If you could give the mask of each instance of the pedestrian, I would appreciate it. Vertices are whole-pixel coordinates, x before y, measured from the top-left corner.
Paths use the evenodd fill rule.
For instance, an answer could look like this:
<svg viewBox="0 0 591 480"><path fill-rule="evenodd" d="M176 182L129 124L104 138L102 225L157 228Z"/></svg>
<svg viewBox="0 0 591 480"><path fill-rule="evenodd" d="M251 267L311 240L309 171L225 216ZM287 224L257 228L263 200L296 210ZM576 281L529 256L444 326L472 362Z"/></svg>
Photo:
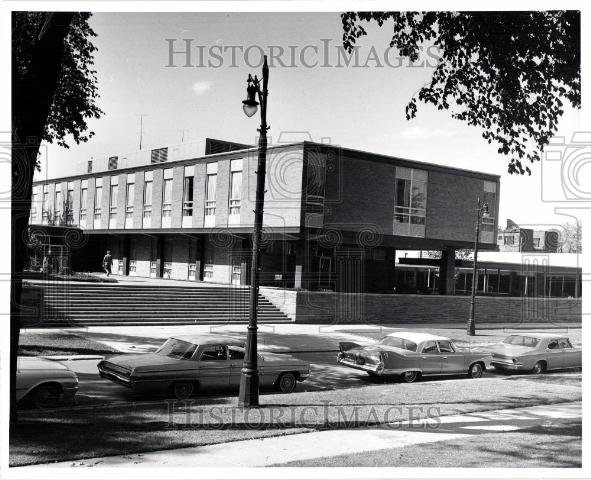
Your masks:
<svg viewBox="0 0 591 480"><path fill-rule="evenodd" d="M106 254L103 259L103 268L108 277L111 273L112 261L112 257L109 250L108 252L107 250Z"/></svg>

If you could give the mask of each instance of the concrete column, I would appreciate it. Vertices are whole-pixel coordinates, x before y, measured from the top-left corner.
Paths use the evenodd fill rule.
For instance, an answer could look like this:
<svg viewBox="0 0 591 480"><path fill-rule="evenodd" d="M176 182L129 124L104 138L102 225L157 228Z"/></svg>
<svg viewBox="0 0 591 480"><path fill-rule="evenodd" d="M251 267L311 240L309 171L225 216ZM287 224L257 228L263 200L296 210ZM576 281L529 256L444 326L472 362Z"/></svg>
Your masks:
<svg viewBox="0 0 591 480"><path fill-rule="evenodd" d="M122 246L121 257L122 267L122 271L125 276L129 275L129 269L130 247L130 235L123 235L121 244Z"/></svg>
<svg viewBox="0 0 591 480"><path fill-rule="evenodd" d="M163 274L163 257L164 243L163 238L160 234L155 237L156 247L155 249L156 253L156 274L157 278L162 278Z"/></svg>
<svg viewBox="0 0 591 480"><path fill-rule="evenodd" d="M439 272L439 293L443 295L453 295L455 288L454 282L455 264L455 249L450 248L441 251L441 256Z"/></svg>

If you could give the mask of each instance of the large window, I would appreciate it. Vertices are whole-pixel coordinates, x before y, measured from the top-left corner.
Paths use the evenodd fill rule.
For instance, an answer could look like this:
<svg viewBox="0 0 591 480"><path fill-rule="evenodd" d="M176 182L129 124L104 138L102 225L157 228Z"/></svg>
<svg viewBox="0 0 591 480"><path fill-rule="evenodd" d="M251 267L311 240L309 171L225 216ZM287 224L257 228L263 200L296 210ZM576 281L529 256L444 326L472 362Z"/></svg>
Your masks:
<svg viewBox="0 0 591 480"><path fill-rule="evenodd" d="M229 207L230 220L234 223L239 223L240 218L242 183L242 159L231 161L230 186Z"/></svg>
<svg viewBox="0 0 591 480"><path fill-rule="evenodd" d="M31 207L30 212L30 219L29 223L35 223L36 221L37 212L38 192L38 187L34 186L36 187L33 187L33 191Z"/></svg>
<svg viewBox="0 0 591 480"><path fill-rule="evenodd" d="M488 215L482 218L480 241L487 243L494 243L495 212L496 208L496 183L491 181L484 181L484 185L483 202L488 204Z"/></svg>
<svg viewBox="0 0 591 480"><path fill-rule="evenodd" d="M109 208L109 228L116 228L117 207L118 185L118 177L113 176L111 179L110 191Z"/></svg>
<svg viewBox="0 0 591 480"><path fill-rule="evenodd" d="M165 169L164 172L163 195L162 210L162 228L171 228L172 202L173 180L173 169Z"/></svg>
<svg viewBox="0 0 591 480"><path fill-rule="evenodd" d="M66 221L67 225L73 225L74 223L73 199L74 191L74 182L68 182L67 186L66 205L65 203L66 213L65 211Z"/></svg>
<svg viewBox="0 0 591 480"><path fill-rule="evenodd" d="M55 186L54 209L54 213L53 218L55 222L59 222L62 214L63 202L63 198L60 184Z"/></svg>
<svg viewBox="0 0 591 480"><path fill-rule="evenodd" d="M42 224L48 224L49 222L49 186L47 185L43 185L42 212Z"/></svg>
<svg viewBox="0 0 591 480"><path fill-rule="evenodd" d="M217 179L217 163L209 163L207 166L205 204L205 226L213 226L215 223Z"/></svg>
<svg viewBox="0 0 591 480"><path fill-rule="evenodd" d="M134 179L134 174L127 174L126 193L126 197L125 220L125 228L132 228L133 224L134 197L134 186L135 188Z"/></svg>
<svg viewBox="0 0 591 480"><path fill-rule="evenodd" d="M149 171L144 173L144 182L143 205L143 228L151 228L152 204L152 198L153 176L153 172Z"/></svg>
<svg viewBox="0 0 591 480"><path fill-rule="evenodd" d="M193 214L193 208L194 206L193 202L194 196L194 166L187 166L184 170L183 202L182 210L183 216L183 227L188 227L192 226L191 221Z"/></svg>
<svg viewBox="0 0 591 480"><path fill-rule="evenodd" d="M427 171L402 167L396 167L395 201L394 214L394 234L400 235L421 237L425 237L427 190L428 176Z"/></svg>
<svg viewBox="0 0 591 480"><path fill-rule="evenodd" d="M102 178L97 178L96 181L95 191L94 208L94 218L95 228L100 228L100 223L102 211Z"/></svg>
<svg viewBox="0 0 591 480"><path fill-rule="evenodd" d="M88 180L81 180L81 185L80 206L79 221L81 228L86 226L87 213L88 191Z"/></svg>

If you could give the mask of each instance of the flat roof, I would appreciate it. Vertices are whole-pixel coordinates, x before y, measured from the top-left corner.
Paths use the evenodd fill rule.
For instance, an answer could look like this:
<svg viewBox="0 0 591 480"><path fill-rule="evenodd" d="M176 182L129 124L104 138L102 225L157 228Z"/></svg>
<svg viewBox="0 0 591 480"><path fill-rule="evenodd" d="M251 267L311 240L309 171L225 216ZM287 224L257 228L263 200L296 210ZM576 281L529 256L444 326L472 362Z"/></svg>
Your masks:
<svg viewBox="0 0 591 480"><path fill-rule="evenodd" d="M316 148L320 150L337 150L349 155L364 160L390 164L396 163L398 165L452 173L456 173L468 176L487 179L498 182L501 176L467 169L463 169L403 158L391 155L370 152L328 144L306 141L296 142L267 146L268 151L297 147L304 149ZM34 181L32 185L40 185L49 183L64 182L75 179L80 179L109 176L159 168L169 168L166 166L179 166L196 162L206 162L213 159L242 157L246 154L251 154L257 151L258 147L254 146L248 148L200 156L196 157L153 164L140 165L111 170L103 170L91 173L85 173L60 177L57 177Z"/></svg>

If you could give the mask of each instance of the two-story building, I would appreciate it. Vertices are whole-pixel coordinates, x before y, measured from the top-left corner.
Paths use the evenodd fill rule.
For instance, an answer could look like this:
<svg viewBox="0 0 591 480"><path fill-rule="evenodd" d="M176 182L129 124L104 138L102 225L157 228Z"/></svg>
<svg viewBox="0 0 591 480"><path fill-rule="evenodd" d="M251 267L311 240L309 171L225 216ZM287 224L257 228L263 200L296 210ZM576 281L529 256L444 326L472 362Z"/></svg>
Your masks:
<svg viewBox="0 0 591 480"><path fill-rule="evenodd" d="M397 250L441 250L439 293L452 293L455 250L474 247L477 198L489 204L489 216L483 219L478 248L496 251L499 176L310 142L275 145L268 148L261 280L262 284L287 288L322 289L349 292L392 292L395 284L395 258ZM80 226L88 236L88 242L72 257L72 270L99 271L105 250L112 250L115 274L237 284L248 284L256 179L257 148L209 139L205 142L188 143L89 161L85 172L34 183L31 224L47 224L59 219L65 224Z"/></svg>

